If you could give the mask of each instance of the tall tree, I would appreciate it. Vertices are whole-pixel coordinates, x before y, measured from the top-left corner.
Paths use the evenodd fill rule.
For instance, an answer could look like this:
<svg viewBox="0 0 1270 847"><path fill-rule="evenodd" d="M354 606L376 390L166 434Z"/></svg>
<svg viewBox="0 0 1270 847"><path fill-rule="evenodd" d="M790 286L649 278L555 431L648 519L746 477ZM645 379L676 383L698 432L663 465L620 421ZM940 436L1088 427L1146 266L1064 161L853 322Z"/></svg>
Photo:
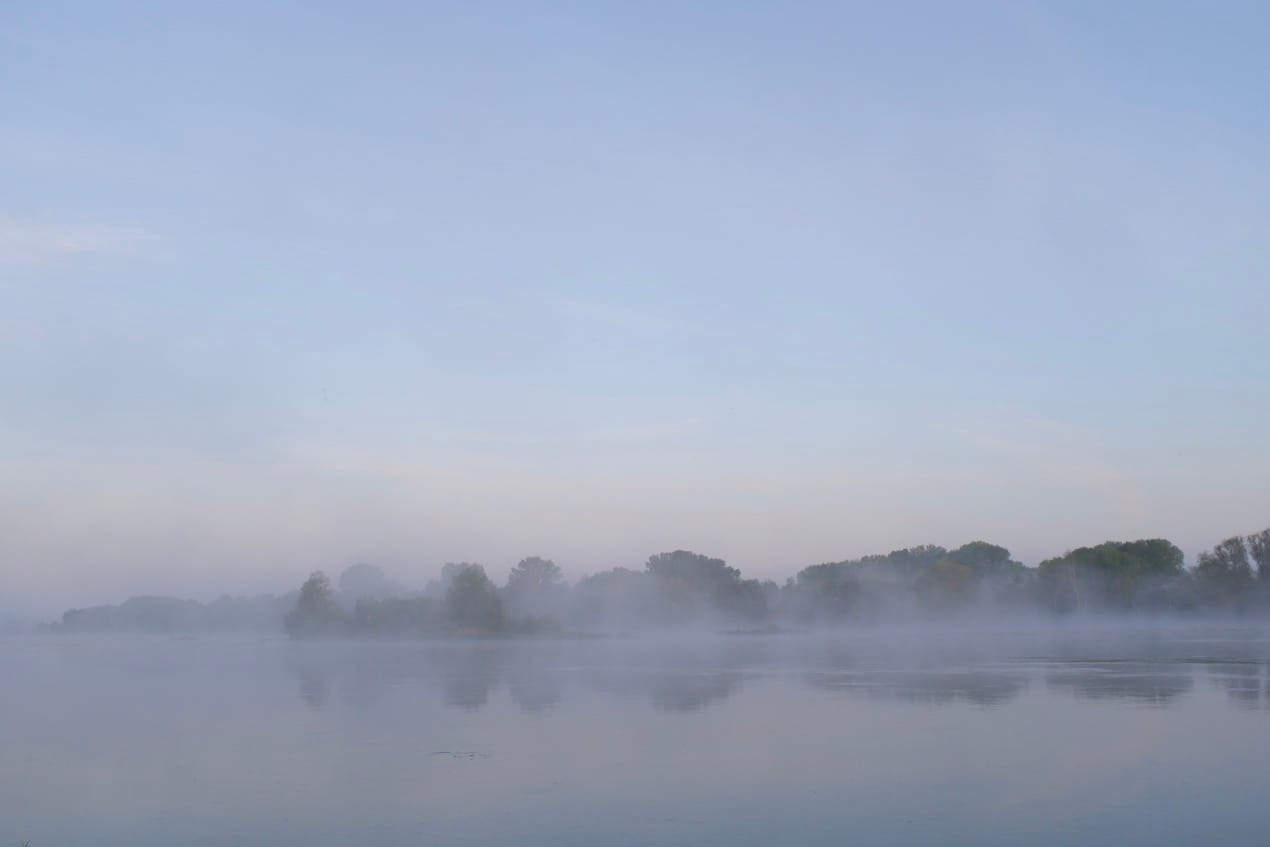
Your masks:
<svg viewBox="0 0 1270 847"><path fill-rule="evenodd" d="M551 560L533 556L521 560L510 572L506 588L511 593L532 594L550 590L564 584L560 568Z"/></svg>
<svg viewBox="0 0 1270 847"><path fill-rule="evenodd" d="M1256 566L1258 580L1270 581L1270 529L1265 529L1258 533L1247 537L1247 545L1252 559Z"/></svg>
<svg viewBox="0 0 1270 847"><path fill-rule="evenodd" d="M568 591L560 569L553 561L535 556L523 559L511 570L503 593L510 613L537 619L553 619L558 623L564 612Z"/></svg>
<svg viewBox="0 0 1270 847"><path fill-rule="evenodd" d="M504 623L503 609L497 590L482 566L469 564L452 575L446 595L446 613L452 625L459 629L492 632L502 630Z"/></svg>
<svg viewBox="0 0 1270 847"><path fill-rule="evenodd" d="M1244 538L1237 536L1226 539L1215 546L1211 552L1202 553L1199 558L1197 570L1200 575L1208 579L1230 585L1246 582L1251 579L1252 573L1248 548Z"/></svg>
<svg viewBox="0 0 1270 847"><path fill-rule="evenodd" d="M316 571L303 583L295 606L285 619L285 626L288 633L294 636L307 636L337 632L343 628L344 623L342 614L334 602L330 581L322 571Z"/></svg>

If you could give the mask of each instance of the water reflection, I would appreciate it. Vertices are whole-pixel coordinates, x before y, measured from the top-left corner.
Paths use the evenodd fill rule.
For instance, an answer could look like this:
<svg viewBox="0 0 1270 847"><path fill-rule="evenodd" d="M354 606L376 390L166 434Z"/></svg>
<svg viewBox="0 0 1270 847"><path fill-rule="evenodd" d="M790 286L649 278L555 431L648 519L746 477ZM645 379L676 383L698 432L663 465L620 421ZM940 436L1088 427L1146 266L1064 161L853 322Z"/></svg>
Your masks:
<svg viewBox="0 0 1270 847"><path fill-rule="evenodd" d="M563 672L556 668L544 667L526 667L514 665L507 671L507 685L510 696L523 711L534 712L548 709L558 704L561 700L565 683Z"/></svg>
<svg viewBox="0 0 1270 847"><path fill-rule="evenodd" d="M1092 700L1107 699L1121 700L1136 704L1161 707L1168 705L1192 688L1194 671L1192 665L1179 663L1172 664L1128 662L1076 662L1048 672L1046 676L1046 685L1051 689L1067 691L1079 698Z"/></svg>
<svg viewBox="0 0 1270 847"><path fill-rule="evenodd" d="M382 844L604 844L615 837L641 844L842 843L844 830L863 844L1199 844L1220 829L1222 844L1264 842L1263 788L1270 735L1259 725L1270 713L1270 666L1261 632L1215 636L1192 627L1174 635L1128 633L1118 639L1078 633L919 634L882 631L815 636L664 640L297 643L279 640L52 640L0 650L0 751L0 821L18 843L150 847L184 843L301 845Z"/></svg>
<svg viewBox="0 0 1270 847"><path fill-rule="evenodd" d="M320 711L324 709L330 697L331 681L330 677L321 671L310 667L299 666L295 668L300 694L305 703L313 710Z"/></svg>
<svg viewBox="0 0 1270 847"><path fill-rule="evenodd" d="M1270 711L1270 666L1259 662L1223 662L1210 664L1208 668L1209 677L1213 684L1226 693L1234 704L1247 709L1261 711Z"/></svg>
<svg viewBox="0 0 1270 847"><path fill-rule="evenodd" d="M334 689L343 703L358 712L381 702L386 694L407 685L435 693L447 707L472 711L485 707L500 688L525 712L538 712L557 706L569 689L588 690L623 699L639 699L667 712L691 712L725 700L739 690L746 673L735 667L719 667L719 662L738 661L738 654L669 655L657 650L599 652L554 644L489 645L480 643L411 647L400 645L300 645L288 651L284 665L295 677L303 702L317 712L325 707Z"/></svg>
<svg viewBox="0 0 1270 847"><path fill-rule="evenodd" d="M665 711L676 712L692 712L727 699L739 691L743 676L736 672L711 673L657 674L650 681L650 699L654 706Z"/></svg>
<svg viewBox="0 0 1270 847"><path fill-rule="evenodd" d="M1115 701L1138 706L1168 707L1193 689L1195 673L1203 671L1238 704L1249 708L1270 709L1270 684L1264 660L1266 642L1190 635L1181 641L1147 631L1122 637L1115 645L1115 659L1108 659L1107 644L1082 633L1059 637L1030 633L1016 638L966 637L934 639L873 635L827 638L770 638L598 643L559 641L288 644L284 663L296 681L303 702L316 711L325 707L333 694L353 710L365 710L403 687L413 688L451 708L475 712L489 705L501 690L524 712L543 712L582 692L640 701L664 712L687 713L718 706L737 694L750 679L795 678L811 688L835 696L936 705L963 704L990 709L1008 704L1034 684L1081 699Z"/></svg>
<svg viewBox="0 0 1270 847"><path fill-rule="evenodd" d="M1028 686L1030 679L1025 673L984 670L911 670L903 671L865 670L836 672L818 671L805 674L802 679L813 687L838 693L937 705L959 702L988 707L1001 705L1015 698Z"/></svg>

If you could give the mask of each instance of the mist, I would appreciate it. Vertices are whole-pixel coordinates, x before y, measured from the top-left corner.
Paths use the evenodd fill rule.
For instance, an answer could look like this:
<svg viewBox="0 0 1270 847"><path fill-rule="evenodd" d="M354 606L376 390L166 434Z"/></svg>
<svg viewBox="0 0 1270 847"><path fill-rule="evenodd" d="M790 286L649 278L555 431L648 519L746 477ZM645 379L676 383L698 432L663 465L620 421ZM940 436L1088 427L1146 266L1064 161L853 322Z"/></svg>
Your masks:
<svg viewBox="0 0 1270 847"><path fill-rule="evenodd" d="M344 847L887 845L891 847L1180 847L1266 844L1270 769L1270 144L1270 4L987 2L624 3L182 0L63 4L11 0L0 12L0 847Z"/></svg>
<svg viewBox="0 0 1270 847"><path fill-rule="evenodd" d="M424 585L412 587L372 563L358 563L342 570L334 581L320 570L286 593L247 595L222 593L209 602L144 593L120 603L73 608L40 627L45 632L136 633L284 632L295 638L384 637L559 637L661 633L757 633L903 624L1020 624L1029 620L1251 617L1270 617L1270 530L1228 538L1200 555L1194 567L1187 569L1181 549L1163 538L1079 546L1030 568L1013 559L1008 548L977 540L952 549L927 544L859 558L806 566L781 583L747 577L723 560L684 550L654 554L639 568L619 566L568 581L555 561L537 556L522 558L499 584L478 562L451 562Z"/></svg>

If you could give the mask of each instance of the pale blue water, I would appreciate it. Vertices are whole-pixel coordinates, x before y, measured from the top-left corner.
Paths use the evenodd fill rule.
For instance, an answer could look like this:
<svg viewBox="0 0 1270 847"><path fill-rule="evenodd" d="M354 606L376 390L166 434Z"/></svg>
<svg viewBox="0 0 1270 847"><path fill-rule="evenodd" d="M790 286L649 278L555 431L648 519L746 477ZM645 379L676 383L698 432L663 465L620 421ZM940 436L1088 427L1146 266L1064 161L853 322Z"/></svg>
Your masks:
<svg viewBox="0 0 1270 847"><path fill-rule="evenodd" d="M292 644L282 640L32 638L0 641L0 843L52 847L79 845L735 845L1270 845L1270 632L1256 628L1189 627L1085 632L863 632L831 636L698 637L649 641Z"/></svg>

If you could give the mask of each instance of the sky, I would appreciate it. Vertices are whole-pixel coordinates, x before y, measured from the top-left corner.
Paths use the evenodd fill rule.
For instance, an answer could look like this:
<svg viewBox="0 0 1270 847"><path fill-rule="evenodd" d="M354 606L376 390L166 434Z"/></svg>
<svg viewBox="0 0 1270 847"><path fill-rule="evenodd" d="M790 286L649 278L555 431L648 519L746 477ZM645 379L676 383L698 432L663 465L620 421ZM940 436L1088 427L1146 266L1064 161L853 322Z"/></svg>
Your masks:
<svg viewBox="0 0 1270 847"><path fill-rule="evenodd" d="M534 3L63 3L0 2L0 607L48 610L154 592L197 597L292 589L308 572L367 561L420 586L447 561L481 561L497 580L523 555L551 556L573 577L682 547L724 558L747 575L783 579L805 565L925 543L996 542L1027 564L1105 539L1169 537L1192 558L1224 537L1270 526L1270 57L1270 7L1263 3Z"/></svg>

